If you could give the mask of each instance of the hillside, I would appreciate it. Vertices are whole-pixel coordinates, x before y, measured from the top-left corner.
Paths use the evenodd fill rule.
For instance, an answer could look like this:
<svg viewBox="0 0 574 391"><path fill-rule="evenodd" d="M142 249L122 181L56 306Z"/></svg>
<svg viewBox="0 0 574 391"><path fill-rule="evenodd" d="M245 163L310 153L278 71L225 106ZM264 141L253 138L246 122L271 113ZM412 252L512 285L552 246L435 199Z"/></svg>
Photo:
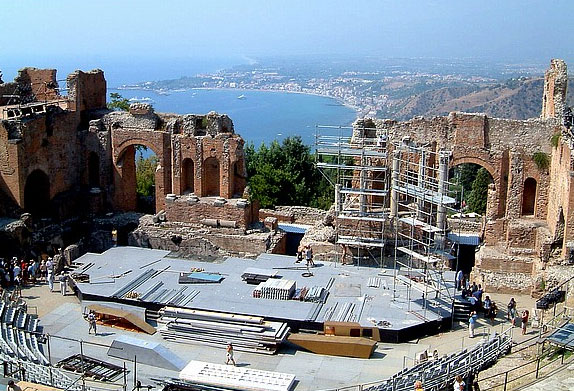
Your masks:
<svg viewBox="0 0 574 391"><path fill-rule="evenodd" d="M543 78L524 78L520 79L512 79L504 83L481 86L472 85L448 87L430 90L396 101L394 105L396 110L394 117L401 120L405 120L417 116L431 117L438 115L446 115L452 111L476 112L485 113L492 117L519 119L538 117L540 113L543 90ZM570 89L567 99L569 106L574 105L574 95Z"/></svg>

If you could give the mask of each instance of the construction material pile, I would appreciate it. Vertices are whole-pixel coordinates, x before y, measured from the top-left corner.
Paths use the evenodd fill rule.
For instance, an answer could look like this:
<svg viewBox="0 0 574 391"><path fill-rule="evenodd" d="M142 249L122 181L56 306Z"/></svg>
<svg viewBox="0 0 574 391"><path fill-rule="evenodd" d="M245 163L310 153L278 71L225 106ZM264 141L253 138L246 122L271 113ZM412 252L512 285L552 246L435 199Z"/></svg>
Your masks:
<svg viewBox="0 0 574 391"><path fill-rule="evenodd" d="M172 307L165 307L159 311L158 330L165 339L185 343L190 342L224 348L231 342L236 350L267 354L274 354L278 348L286 339L289 329L286 323L280 322L269 322L260 317L198 310L184 309Z"/></svg>
<svg viewBox="0 0 574 391"><path fill-rule="evenodd" d="M292 280L276 279L269 279L264 282L261 282L253 291L253 297L258 298L281 300L288 300L292 298L295 292L296 288L296 281Z"/></svg>

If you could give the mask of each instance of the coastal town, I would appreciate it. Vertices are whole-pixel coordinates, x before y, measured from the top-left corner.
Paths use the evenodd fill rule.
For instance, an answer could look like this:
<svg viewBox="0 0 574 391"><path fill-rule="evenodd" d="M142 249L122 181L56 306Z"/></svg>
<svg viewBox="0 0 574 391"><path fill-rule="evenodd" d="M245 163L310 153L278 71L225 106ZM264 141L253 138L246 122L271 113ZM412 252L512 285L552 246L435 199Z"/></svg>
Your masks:
<svg viewBox="0 0 574 391"><path fill-rule="evenodd" d="M352 108L361 116L382 117L404 119L412 118L412 113L404 112L415 96L434 91L448 89L450 94L454 93L462 105L473 103L464 101L464 95L475 93L480 90L507 87L511 84L517 86L534 77L540 80L544 69L542 65L516 64L461 63L459 67L436 60L397 60L378 63L367 58L359 64L348 62L340 63L332 59L315 60L314 65L302 64L292 60L279 61L271 59L263 60L250 65L242 65L212 73L199 74L194 76L184 75L180 78L171 80L147 81L119 86L120 91L129 89L153 91L159 94L168 94L196 88L272 91L311 94L333 98L342 104ZM436 115L447 114L446 108L443 112L437 111Z"/></svg>

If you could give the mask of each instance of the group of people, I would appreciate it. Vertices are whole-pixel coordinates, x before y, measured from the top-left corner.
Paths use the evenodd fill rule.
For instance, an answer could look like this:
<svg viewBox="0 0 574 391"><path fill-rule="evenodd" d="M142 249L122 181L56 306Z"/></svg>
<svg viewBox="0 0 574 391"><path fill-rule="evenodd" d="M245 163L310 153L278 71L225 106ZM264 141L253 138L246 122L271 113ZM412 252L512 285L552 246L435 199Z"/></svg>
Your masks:
<svg viewBox="0 0 574 391"><path fill-rule="evenodd" d="M495 303L487 295L481 308L484 309L485 317L493 321L497 310ZM514 298L511 298L507 306L507 318L515 327L518 316L517 304ZM474 338L474 331L477 321L477 312L474 307L471 311L469 318L469 337ZM524 309L520 316L522 334L525 335L529 318L529 310Z"/></svg>
<svg viewBox="0 0 574 391"><path fill-rule="evenodd" d="M466 383L461 375L457 375L453 383L453 391L466 391ZM469 390L479 391L479 386L474 374L470 374L467 379L469 382L469 388L472 384L472 388ZM422 381L418 380L414 383L414 391L424 391Z"/></svg>
<svg viewBox="0 0 574 391"><path fill-rule="evenodd" d="M14 256L11 260L5 259L0 259L0 285L4 288L11 288L20 289L22 285L44 281L48 282L52 290L54 278L53 276L54 268L54 264L52 258L50 258L39 260L39 259L27 261L25 259L19 260Z"/></svg>
<svg viewBox="0 0 574 391"><path fill-rule="evenodd" d="M313 259L313 252L311 247L310 244L308 244L304 246L300 246L297 251L297 258L296 263L302 262L304 258L306 261L306 265L309 267L314 267L315 265Z"/></svg>

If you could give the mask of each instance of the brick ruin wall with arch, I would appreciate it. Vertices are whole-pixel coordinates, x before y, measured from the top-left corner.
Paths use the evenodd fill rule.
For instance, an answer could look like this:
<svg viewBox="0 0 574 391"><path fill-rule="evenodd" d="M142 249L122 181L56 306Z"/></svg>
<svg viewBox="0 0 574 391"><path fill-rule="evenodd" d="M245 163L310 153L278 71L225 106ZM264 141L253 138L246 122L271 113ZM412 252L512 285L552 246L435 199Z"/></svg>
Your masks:
<svg viewBox="0 0 574 391"><path fill-rule="evenodd" d="M158 165L155 175L156 191L156 211L163 210L168 219L186 222L196 222L196 215L212 215L224 220L236 220L236 225L245 227L257 217L256 208L244 199L238 208L220 200L242 198L246 184L243 139L235 133L231 118L213 112L205 115L180 115L155 113L151 106L144 104L132 104L129 112L110 111L106 107L106 82L102 70L86 72L76 71L67 77L67 95L61 95L56 80L56 70L50 69L23 68L13 82L0 84L0 96L19 95L17 101L0 97L0 194L3 201L0 213L15 215L27 211L24 192L28 177L34 172L43 172L49 179L49 201L50 216L61 219L88 214L94 215L106 212L135 210L136 205L134 148L138 145L146 146L158 156ZM175 203L170 201L185 201L191 192L200 201ZM202 213L194 213L193 208L202 209ZM222 205L214 206L216 197Z"/></svg>

